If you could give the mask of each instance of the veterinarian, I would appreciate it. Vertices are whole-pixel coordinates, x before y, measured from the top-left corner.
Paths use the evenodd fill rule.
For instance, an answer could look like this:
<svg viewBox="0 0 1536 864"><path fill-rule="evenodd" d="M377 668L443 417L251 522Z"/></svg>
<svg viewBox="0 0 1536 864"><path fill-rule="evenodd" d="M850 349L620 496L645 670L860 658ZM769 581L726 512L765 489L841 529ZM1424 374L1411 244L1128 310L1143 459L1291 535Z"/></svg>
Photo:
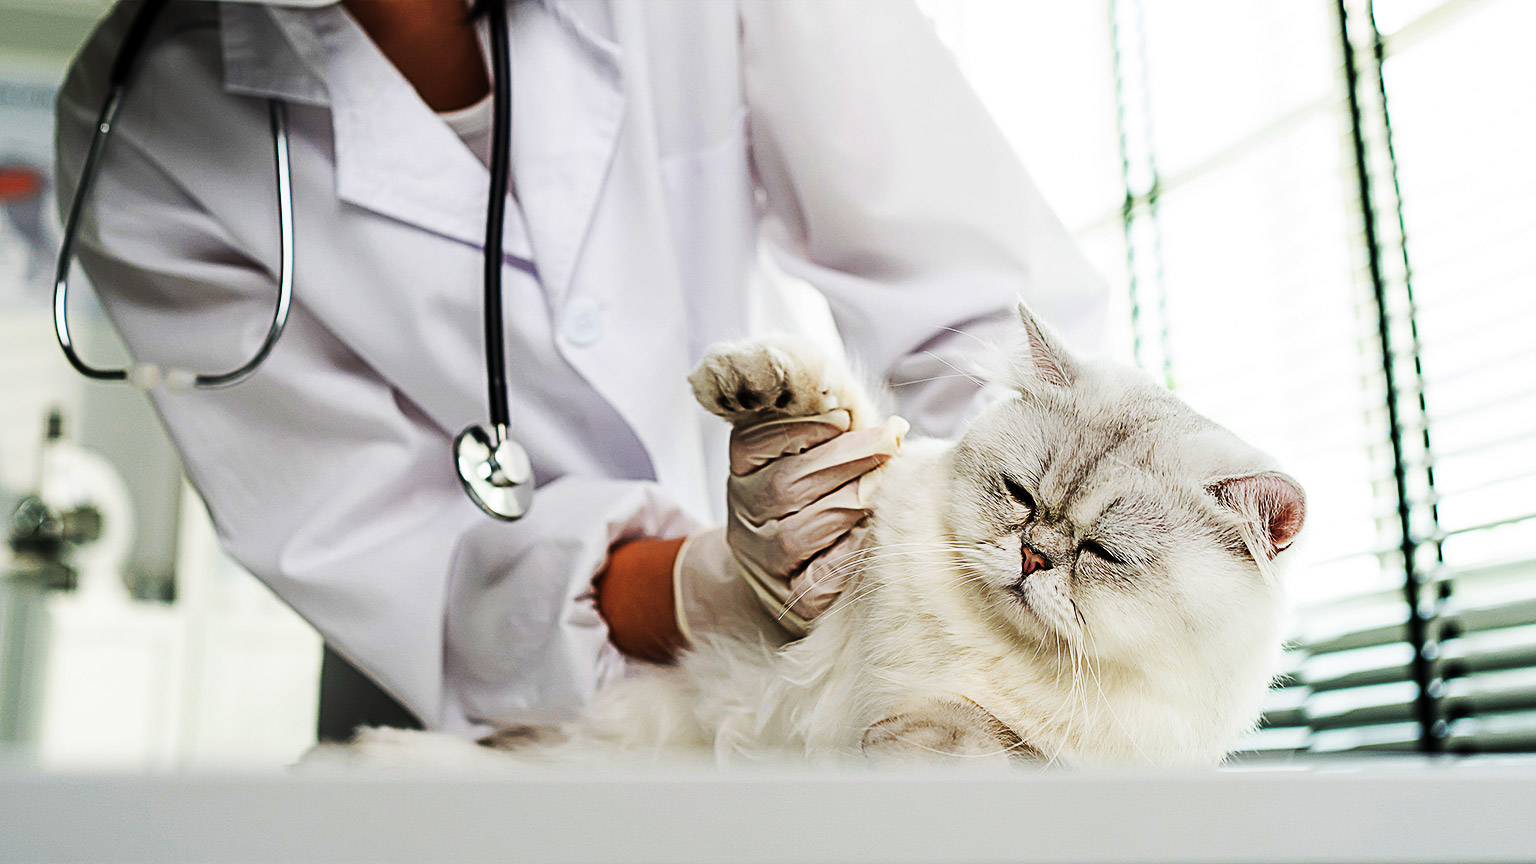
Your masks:
<svg viewBox="0 0 1536 864"><path fill-rule="evenodd" d="M485 19L469 24L463 0L177 1L156 20L99 169L74 250L134 357L181 369L220 369L241 362L266 335L281 274L270 101L281 103L291 156L294 297L282 338L251 377L232 387L151 395L229 552L321 631L326 642L321 731L340 735L358 722L410 723L470 732L489 721L561 716L638 656L662 660L702 630L751 628L781 640L827 605L862 512L847 503L848 484L895 452L892 434L846 433L846 413L788 425L773 435L737 435L697 407L684 379L710 343L746 336L752 298L772 295L764 262L821 292L855 361L889 386L915 433L947 436L988 396L961 369L977 340L1006 332L1019 295L1084 351L1094 348L1103 311L1103 291L921 14L909 3L763 2L678 4L553 0L511 3L510 197L502 239L505 347L512 436L527 451L536 488L528 513L512 523L491 519L464 493L452 457L455 435L486 417L481 278L493 137ZM78 55L58 101L59 200L70 202L105 94L109 71L138 2L115 8ZM408 716L346 696L371 682L405 706ZM729 532L715 527L730 520L772 529Z"/></svg>

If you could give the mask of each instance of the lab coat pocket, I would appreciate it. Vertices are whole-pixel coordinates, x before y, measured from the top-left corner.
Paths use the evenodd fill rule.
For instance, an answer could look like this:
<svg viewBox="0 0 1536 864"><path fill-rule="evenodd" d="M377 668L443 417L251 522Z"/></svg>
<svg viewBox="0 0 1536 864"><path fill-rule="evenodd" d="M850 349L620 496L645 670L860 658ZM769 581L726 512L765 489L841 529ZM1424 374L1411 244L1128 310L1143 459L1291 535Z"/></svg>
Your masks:
<svg viewBox="0 0 1536 864"><path fill-rule="evenodd" d="M689 317L690 359L698 359L709 342L745 335L748 281L756 248L756 222L747 135L747 110L740 108L726 136L706 146L664 158L659 165L667 204L679 278Z"/></svg>

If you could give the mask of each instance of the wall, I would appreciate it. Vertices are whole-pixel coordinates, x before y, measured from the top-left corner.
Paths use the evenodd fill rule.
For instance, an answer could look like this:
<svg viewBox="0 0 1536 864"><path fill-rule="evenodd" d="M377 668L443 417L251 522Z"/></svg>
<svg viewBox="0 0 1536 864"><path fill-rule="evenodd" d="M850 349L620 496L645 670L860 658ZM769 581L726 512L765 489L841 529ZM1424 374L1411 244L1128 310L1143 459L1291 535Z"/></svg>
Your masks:
<svg viewBox="0 0 1536 864"><path fill-rule="evenodd" d="M58 409L66 417L66 438L105 458L124 482L132 505L109 527L133 526L123 560L113 562L102 590L51 595L33 608L25 661L36 684L21 711L31 732L22 749L47 765L142 767L283 764L312 743L320 643L311 629L219 551L203 505L184 483L179 463L143 395L126 387L86 382L70 369L54 340L50 306L54 261L60 231L54 208L51 173L53 94L75 49L110 3L99 0L0 0L0 305L0 491L33 492L39 483L39 452L47 414ZM71 293L72 324L85 357L102 365L124 358L78 268ZM0 574L9 568L0 546Z"/></svg>

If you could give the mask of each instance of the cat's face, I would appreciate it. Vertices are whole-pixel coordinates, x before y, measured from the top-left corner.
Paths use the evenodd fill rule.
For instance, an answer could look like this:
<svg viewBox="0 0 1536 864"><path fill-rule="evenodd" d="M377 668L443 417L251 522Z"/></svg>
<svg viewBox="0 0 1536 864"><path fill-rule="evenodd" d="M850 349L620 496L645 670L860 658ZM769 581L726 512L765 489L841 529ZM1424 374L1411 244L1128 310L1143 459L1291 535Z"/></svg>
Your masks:
<svg viewBox="0 0 1536 864"><path fill-rule="evenodd" d="M1133 666L1151 657L1187 658L1221 652L1237 638L1275 641L1283 598L1269 563L1300 529L1304 504L1297 484L1272 469L1265 457L1132 371L1083 365L1064 354L1047 335L1035 330L1028 367L1020 370L1019 397L997 406L975 422L953 451L946 519L968 586L993 619L1030 641L1049 645L1060 639L1082 654Z"/></svg>

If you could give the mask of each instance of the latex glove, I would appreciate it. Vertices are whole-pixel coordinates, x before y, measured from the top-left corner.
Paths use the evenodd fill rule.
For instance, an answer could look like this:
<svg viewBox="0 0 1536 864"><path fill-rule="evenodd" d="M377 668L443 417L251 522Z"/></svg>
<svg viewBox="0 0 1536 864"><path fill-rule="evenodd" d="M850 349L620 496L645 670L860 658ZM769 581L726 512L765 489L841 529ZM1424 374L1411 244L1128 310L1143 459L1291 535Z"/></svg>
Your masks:
<svg viewBox="0 0 1536 864"><path fill-rule="evenodd" d="M845 566L863 538L855 529L869 513L865 475L897 453L908 425L902 418L891 418L883 427L848 431L850 419L847 411L840 410L817 416L782 419L732 430L728 479L726 541L736 565L761 604L793 632L803 634L810 620L831 605L852 572Z"/></svg>
<svg viewBox="0 0 1536 864"><path fill-rule="evenodd" d="M735 639L756 640L768 647L778 647L800 634L790 629L792 625L764 607L742 574L726 541L726 528L720 526L688 536L674 561L673 580L674 613L678 629L688 644L697 646L701 637L711 634L723 634Z"/></svg>

